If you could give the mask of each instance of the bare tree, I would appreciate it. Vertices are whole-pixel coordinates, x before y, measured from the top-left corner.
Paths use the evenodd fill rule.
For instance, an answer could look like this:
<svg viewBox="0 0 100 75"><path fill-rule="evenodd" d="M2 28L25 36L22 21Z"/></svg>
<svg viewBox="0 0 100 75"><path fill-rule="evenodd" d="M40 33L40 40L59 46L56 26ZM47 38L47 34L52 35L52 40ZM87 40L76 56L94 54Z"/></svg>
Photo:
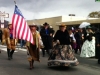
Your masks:
<svg viewBox="0 0 100 75"><path fill-rule="evenodd" d="M100 18L100 11L96 11L89 13L88 17L91 18Z"/></svg>

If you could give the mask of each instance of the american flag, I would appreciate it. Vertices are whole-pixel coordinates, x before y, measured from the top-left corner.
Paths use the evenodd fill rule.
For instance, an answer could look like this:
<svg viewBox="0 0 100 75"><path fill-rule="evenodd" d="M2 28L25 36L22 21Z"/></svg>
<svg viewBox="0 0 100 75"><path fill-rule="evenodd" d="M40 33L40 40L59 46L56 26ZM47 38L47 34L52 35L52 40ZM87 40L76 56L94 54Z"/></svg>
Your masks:
<svg viewBox="0 0 100 75"><path fill-rule="evenodd" d="M30 29L27 23L20 10L19 10L17 5L15 5L15 8L14 13L12 18L12 22L13 34L13 38L16 39L22 39L28 41L33 44L34 43L32 34Z"/></svg>

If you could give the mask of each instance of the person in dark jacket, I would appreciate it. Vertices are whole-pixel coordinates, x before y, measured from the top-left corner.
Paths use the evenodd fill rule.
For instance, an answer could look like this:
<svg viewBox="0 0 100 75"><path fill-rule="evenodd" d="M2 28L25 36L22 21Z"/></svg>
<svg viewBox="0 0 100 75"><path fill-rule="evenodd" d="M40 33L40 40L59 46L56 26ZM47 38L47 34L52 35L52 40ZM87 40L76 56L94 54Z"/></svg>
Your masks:
<svg viewBox="0 0 100 75"><path fill-rule="evenodd" d="M69 33L66 29L66 26L61 25L60 28L61 29L57 31L54 37L54 41L59 40L60 44L63 45L71 45L71 41ZM64 28L65 26L65 30Z"/></svg>
<svg viewBox="0 0 100 75"><path fill-rule="evenodd" d="M45 22L43 25L45 26L41 29L40 33L44 46L43 50L42 48L43 58L45 55L45 49L49 55L51 48L52 50L53 45L52 47L53 43L53 34L50 28L49 29L49 24Z"/></svg>
<svg viewBox="0 0 100 75"><path fill-rule="evenodd" d="M98 64L100 64L100 30L98 28L95 34L96 42L96 48L95 46L96 49L95 56L98 60Z"/></svg>
<svg viewBox="0 0 100 75"><path fill-rule="evenodd" d="M74 36L75 36L77 46L76 44L75 54L76 53L77 54L78 50L78 48L81 53L81 49L83 42L83 34L82 36L83 33L81 29L77 28L76 28Z"/></svg>
<svg viewBox="0 0 100 75"><path fill-rule="evenodd" d="M75 56L74 55L74 51L72 50L71 43L70 35L68 31L67 29L66 31L66 26L67 25L64 24L60 25L60 29L56 31L58 32L55 33L54 40L54 45L50 55L48 59L48 61L51 60L51 61L54 60L59 60L63 62L64 61L68 62L68 65L66 66L71 65L71 62L69 61L73 61L76 60L76 62L72 64L74 65L78 65L79 62L77 61ZM49 62L52 64L56 64L56 62ZM66 65L64 62L63 65ZM58 64L56 65L60 65L62 64Z"/></svg>
<svg viewBox="0 0 100 75"><path fill-rule="evenodd" d="M0 30L0 40L2 43L2 37L3 33L1 29Z"/></svg>

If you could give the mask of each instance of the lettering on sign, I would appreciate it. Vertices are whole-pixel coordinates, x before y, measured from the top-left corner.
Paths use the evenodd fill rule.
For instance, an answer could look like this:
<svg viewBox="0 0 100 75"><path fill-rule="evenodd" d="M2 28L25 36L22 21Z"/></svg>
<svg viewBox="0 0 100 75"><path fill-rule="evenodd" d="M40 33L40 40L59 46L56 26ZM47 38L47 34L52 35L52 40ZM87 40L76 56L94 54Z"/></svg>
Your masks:
<svg viewBox="0 0 100 75"><path fill-rule="evenodd" d="M1 24L1 28L4 28L4 24Z"/></svg>

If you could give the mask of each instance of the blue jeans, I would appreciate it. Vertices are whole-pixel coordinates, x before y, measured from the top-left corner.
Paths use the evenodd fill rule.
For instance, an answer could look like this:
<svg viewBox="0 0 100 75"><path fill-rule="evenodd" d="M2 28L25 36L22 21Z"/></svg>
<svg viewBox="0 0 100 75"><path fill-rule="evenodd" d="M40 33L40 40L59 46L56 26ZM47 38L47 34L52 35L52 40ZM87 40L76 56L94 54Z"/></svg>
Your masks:
<svg viewBox="0 0 100 75"><path fill-rule="evenodd" d="M20 43L21 47L22 48L25 44L25 40L21 40L21 45Z"/></svg>

